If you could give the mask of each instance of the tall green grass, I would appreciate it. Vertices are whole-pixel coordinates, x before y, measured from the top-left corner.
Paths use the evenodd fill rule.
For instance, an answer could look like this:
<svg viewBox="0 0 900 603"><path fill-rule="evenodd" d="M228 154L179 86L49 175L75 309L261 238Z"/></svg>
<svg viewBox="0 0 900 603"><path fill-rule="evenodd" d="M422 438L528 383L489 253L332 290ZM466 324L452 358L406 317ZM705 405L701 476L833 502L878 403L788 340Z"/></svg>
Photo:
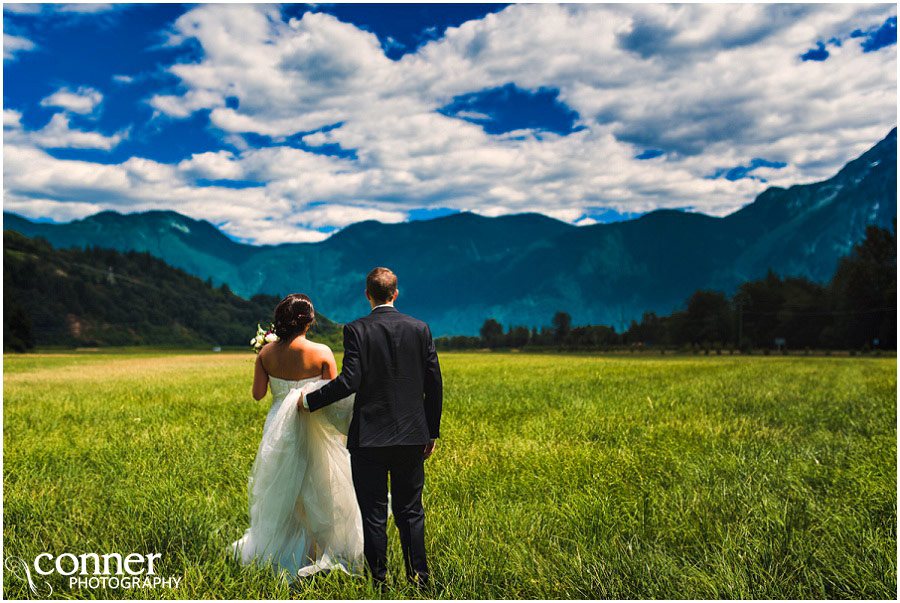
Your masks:
<svg viewBox="0 0 900 603"><path fill-rule="evenodd" d="M441 441L426 467L427 545L435 586L422 596L405 586L396 530L390 527L390 569L395 579L385 598L896 598L896 359L760 357L647 358L556 355L442 353L445 399ZM258 403L249 396L253 354L97 354L4 356L4 555L32 560L39 552L161 553L160 575L184 577L178 590L69 590L67 580L53 576L54 597L107 598L376 598L365 580L336 573L291 586L264 568L243 568L228 559L223 549L247 528L247 478L271 398ZM31 596L24 583L6 571L3 588L7 599Z"/></svg>

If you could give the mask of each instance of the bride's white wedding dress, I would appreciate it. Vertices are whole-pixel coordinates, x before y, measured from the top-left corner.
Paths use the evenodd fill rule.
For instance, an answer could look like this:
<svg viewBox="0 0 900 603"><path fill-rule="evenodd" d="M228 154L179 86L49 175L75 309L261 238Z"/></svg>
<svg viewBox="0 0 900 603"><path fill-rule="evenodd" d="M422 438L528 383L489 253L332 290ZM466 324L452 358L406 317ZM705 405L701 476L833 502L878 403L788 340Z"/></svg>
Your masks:
<svg viewBox="0 0 900 603"><path fill-rule="evenodd" d="M230 551L245 565L255 562L269 564L278 572L285 571L289 577L304 577L323 570L339 569L349 573L361 573L363 566L363 542L361 518L352 482L349 453L346 448L346 436L352 414L353 395L312 413L297 411L297 403L301 395L316 390L329 381L317 378L293 381L270 377L273 403L265 422L263 434L249 480L250 526L241 539L230 545Z"/></svg>

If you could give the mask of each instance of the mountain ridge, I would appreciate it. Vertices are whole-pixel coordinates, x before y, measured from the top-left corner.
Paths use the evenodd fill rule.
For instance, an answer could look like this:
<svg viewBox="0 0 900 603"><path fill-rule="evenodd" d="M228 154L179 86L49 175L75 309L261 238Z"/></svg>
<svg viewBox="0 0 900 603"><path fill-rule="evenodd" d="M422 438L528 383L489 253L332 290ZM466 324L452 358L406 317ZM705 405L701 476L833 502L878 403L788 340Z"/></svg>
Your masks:
<svg viewBox="0 0 900 603"><path fill-rule="evenodd" d="M556 310L569 311L576 323L608 324L621 329L647 310L669 313L697 288L714 288L728 292L745 280L761 276L770 268L783 275L804 276L823 282L830 278L839 258L862 239L867 223L888 227L896 214L896 127L885 138L828 179L815 183L765 189L753 202L723 217L663 208L623 222L576 226L537 213L487 217L469 212L395 224L366 221L353 224L320 242L254 246L231 240L210 223L165 210L135 214L105 212L64 224L35 223L4 211L4 226L31 236L44 236L56 247L93 245L148 252L190 273L228 285L238 294L306 292L334 319L345 322L367 312L362 290L365 275L374 265L386 265L398 272L401 294L397 305L430 323L435 334L474 333L486 317L495 317L504 324L545 325Z"/></svg>

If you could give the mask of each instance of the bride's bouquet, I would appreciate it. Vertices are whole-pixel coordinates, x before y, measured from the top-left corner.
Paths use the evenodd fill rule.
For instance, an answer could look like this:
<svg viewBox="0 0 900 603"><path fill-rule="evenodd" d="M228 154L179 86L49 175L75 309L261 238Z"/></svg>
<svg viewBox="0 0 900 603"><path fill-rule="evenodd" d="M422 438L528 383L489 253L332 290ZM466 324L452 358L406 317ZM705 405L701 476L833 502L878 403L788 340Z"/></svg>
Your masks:
<svg viewBox="0 0 900 603"><path fill-rule="evenodd" d="M250 340L250 345L254 352L258 354L262 347L267 343L274 342L280 340L274 331L274 324L270 324L267 329L263 329L258 323L256 336Z"/></svg>

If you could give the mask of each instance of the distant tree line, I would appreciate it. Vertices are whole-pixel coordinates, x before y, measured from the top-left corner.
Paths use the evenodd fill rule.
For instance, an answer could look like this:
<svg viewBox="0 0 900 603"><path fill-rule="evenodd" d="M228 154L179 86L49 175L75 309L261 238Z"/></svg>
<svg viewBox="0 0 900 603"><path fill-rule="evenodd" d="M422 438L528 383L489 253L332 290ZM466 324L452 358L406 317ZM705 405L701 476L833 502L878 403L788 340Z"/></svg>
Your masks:
<svg viewBox="0 0 900 603"><path fill-rule="evenodd" d="M31 239L8 229L3 238L4 349L23 352L36 346L82 346L161 345L185 347L248 346L258 323L267 326L280 296L257 295L248 300L233 293L226 283L218 287L171 266L147 253L118 251L98 248L55 249L43 238ZM341 331L338 325L319 315L310 339L340 345Z"/></svg>
<svg viewBox="0 0 900 603"><path fill-rule="evenodd" d="M510 348L605 349L642 347L749 350L779 348L806 349L896 349L897 289L896 239L891 230L869 225L863 241L841 260L830 282L821 285L806 278L781 277L770 270L765 277L741 284L733 295L711 290L697 290L686 300L685 308L663 317L647 311L639 322L633 320L626 331L618 334L613 327L598 325L573 326L569 313L559 311L552 318L552 326L535 327L513 326L504 331L503 326L492 317L485 321L478 336L456 336L439 338L436 345L443 349Z"/></svg>

